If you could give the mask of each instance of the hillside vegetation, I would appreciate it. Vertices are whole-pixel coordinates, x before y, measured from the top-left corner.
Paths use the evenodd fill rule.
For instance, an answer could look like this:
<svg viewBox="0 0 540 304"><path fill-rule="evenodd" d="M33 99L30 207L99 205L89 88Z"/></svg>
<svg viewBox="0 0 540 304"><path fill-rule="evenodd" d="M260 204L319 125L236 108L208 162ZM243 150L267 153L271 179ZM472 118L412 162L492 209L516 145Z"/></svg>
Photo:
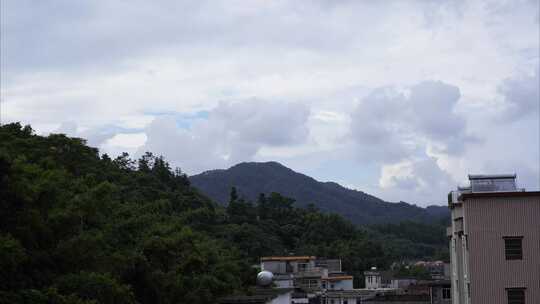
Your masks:
<svg viewBox="0 0 540 304"><path fill-rule="evenodd" d="M371 266L386 267L394 260L433 257L445 252L440 240L428 232L440 233L428 226L411 229L412 235L400 235L401 227L393 225L364 228L356 226L339 215L323 213L312 205L302 208L295 207L293 200L276 193L261 195L253 202L242 200L235 191L230 191L228 208L221 207L197 191L180 169L172 169L164 159L148 153L135 161L125 154L113 159L86 145L84 140L59 134L36 136L30 127L14 123L0 127L0 303L60 303L64 304L115 303L215 303L217 297L237 292L246 292L254 282L256 271L252 266L264 255L305 254L341 258L345 269L355 275L357 287L362 285L361 272Z"/></svg>
<svg viewBox="0 0 540 304"><path fill-rule="evenodd" d="M403 202L395 203L390 203L364 192L345 188L335 182L320 182L310 177L292 170L276 162L268 162L262 163L250 162L238 164L226 170L213 170L189 177L192 184L217 202L226 205L231 187L236 187L240 197L255 201L260 193L268 193L276 192L296 200L297 206L305 207L312 203L323 212L331 212L340 214L355 224L371 224L398 223L402 221L413 221L421 223L436 223L441 219L449 217L448 207L436 206L431 206L427 208L423 208Z"/></svg>

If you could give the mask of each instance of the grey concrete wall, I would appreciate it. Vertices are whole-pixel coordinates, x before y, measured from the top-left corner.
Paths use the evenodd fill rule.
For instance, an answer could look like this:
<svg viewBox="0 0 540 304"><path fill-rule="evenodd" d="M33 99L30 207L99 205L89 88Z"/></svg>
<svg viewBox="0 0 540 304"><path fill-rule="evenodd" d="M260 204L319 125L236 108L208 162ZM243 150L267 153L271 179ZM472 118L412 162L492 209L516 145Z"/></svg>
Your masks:
<svg viewBox="0 0 540 304"><path fill-rule="evenodd" d="M431 302L429 301L363 301L360 303L365 304L428 304Z"/></svg>
<svg viewBox="0 0 540 304"><path fill-rule="evenodd" d="M540 303L540 195L526 197L476 197L466 199L463 205L465 209L466 231L469 249L469 264L471 287L471 303L478 304L506 304L506 288L519 287L526 287L526 303ZM505 260L504 236L523 236L523 260Z"/></svg>

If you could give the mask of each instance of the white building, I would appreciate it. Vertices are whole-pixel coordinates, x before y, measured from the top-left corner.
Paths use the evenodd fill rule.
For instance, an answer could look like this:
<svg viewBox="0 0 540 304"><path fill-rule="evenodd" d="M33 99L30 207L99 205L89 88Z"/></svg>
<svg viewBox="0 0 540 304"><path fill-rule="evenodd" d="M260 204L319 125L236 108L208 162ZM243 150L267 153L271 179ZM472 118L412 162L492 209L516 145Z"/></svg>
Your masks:
<svg viewBox="0 0 540 304"><path fill-rule="evenodd" d="M271 257L261 257L261 270L274 273L274 283L277 288L300 288L308 292L315 293L327 290L353 290L353 277L343 273L341 269L341 260L337 259L318 259L313 256L271 256Z"/></svg>
<svg viewBox="0 0 540 304"><path fill-rule="evenodd" d="M330 276L322 279L323 284L322 282L323 289L328 290L352 290L353 288L353 276L347 275L337 275L335 276Z"/></svg>
<svg viewBox="0 0 540 304"><path fill-rule="evenodd" d="M365 282L365 289L385 289L392 288L391 283L391 277L390 272L386 271L378 271L376 267L372 267L371 270L364 272Z"/></svg>
<svg viewBox="0 0 540 304"><path fill-rule="evenodd" d="M326 291L322 303L325 304L353 304L362 303L364 300L372 298L372 292L364 290L345 290L341 291Z"/></svg>
<svg viewBox="0 0 540 304"><path fill-rule="evenodd" d="M242 295L225 297L219 300L219 304L243 304L241 303L250 304L289 304L293 303L292 298L293 290L289 289L261 288L257 288L253 294L249 295Z"/></svg>
<svg viewBox="0 0 540 304"><path fill-rule="evenodd" d="M319 259L313 256L271 256L271 257L261 257L261 270L272 272L274 284L275 288L295 288L302 291L293 293L291 303L297 304L304 303L309 303L310 299L319 298L325 303L328 294L330 298L329 303L343 304L352 303L356 303L353 287L353 277L342 272L340 259Z"/></svg>

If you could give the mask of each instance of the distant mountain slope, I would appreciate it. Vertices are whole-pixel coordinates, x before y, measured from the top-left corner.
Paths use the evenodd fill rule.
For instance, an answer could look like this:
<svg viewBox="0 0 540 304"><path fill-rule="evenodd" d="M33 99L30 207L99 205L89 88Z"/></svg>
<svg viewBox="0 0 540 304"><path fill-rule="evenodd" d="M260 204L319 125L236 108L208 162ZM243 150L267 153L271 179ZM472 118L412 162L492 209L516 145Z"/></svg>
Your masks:
<svg viewBox="0 0 540 304"><path fill-rule="evenodd" d="M395 223L407 220L423 222L432 222L448 216L448 208L441 206L431 206L426 209L402 202L396 203L390 203L363 192L345 188L334 182L320 182L308 176L296 172L276 162L259 163L252 162L238 164L226 170L211 170L190 177L191 184L205 194L221 204L227 204L231 187L236 187L240 195L254 202L260 193L266 193L277 192L283 195L296 199L298 206L305 207L311 202L321 210L327 212L334 212L344 216L357 224Z"/></svg>

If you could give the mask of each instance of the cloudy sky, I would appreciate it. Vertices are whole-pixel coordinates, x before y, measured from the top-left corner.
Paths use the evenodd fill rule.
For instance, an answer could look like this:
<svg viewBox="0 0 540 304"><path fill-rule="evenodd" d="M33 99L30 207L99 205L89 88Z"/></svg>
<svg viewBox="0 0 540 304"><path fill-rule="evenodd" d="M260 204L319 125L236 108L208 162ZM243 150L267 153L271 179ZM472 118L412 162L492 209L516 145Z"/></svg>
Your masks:
<svg viewBox="0 0 540 304"><path fill-rule="evenodd" d="M112 155L125 151L136 156L147 150L162 155L189 174L216 168L225 168L242 161L276 161L323 181L329 180L394 201L402 200L420 205L445 204L446 192L465 182L468 173L517 173L520 184L528 189L539 189L539 84L539 0L477 1L344 1L330 0L306 1L255 0L249 1L45 1L1 0L1 122L19 121L33 126L39 134L59 132L88 139L89 143Z"/></svg>

